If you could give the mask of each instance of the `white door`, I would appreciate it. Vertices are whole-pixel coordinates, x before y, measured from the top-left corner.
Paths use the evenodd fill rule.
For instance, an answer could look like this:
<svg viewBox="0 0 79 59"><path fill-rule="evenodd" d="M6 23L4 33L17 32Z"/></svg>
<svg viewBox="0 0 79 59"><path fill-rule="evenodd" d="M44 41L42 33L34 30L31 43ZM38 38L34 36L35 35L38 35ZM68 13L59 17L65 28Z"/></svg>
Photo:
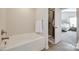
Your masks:
<svg viewBox="0 0 79 59"><path fill-rule="evenodd" d="M55 8L55 44L59 42L60 40L61 42L61 9L59 8Z"/></svg>

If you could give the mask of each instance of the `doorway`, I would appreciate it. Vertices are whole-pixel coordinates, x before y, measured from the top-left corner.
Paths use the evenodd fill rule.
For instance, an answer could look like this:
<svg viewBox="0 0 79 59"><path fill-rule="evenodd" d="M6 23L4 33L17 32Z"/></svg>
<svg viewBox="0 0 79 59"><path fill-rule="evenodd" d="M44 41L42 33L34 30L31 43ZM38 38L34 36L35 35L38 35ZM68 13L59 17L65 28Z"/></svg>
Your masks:
<svg viewBox="0 0 79 59"><path fill-rule="evenodd" d="M76 49L75 46L76 48L77 40L77 19L76 12L76 8L49 8L48 11L48 35L49 39L48 40L50 49L48 50L55 51L65 51L66 50L67 51L71 51Z"/></svg>
<svg viewBox="0 0 79 59"><path fill-rule="evenodd" d="M60 39L61 33L60 35L61 31L61 25L60 27L61 23L60 25L61 21L60 22L61 18L61 14L60 16L61 12L61 9L59 8L49 8L48 11L48 36L49 46L53 46L51 45L56 44L62 39Z"/></svg>
<svg viewBox="0 0 79 59"><path fill-rule="evenodd" d="M61 33L62 37L61 37L63 41L65 41L69 44L70 44L75 47L76 46L77 38L77 34L76 36L77 32L77 19L76 12L76 8L65 8L67 9L62 9L61 12Z"/></svg>

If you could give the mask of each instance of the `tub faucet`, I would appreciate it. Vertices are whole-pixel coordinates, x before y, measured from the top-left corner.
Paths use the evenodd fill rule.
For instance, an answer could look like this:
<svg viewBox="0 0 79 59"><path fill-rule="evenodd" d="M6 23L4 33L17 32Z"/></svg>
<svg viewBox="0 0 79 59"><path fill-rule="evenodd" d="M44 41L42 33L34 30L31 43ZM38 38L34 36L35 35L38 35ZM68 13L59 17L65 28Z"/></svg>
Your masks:
<svg viewBox="0 0 79 59"><path fill-rule="evenodd" d="M7 42L6 40L9 40L9 37L4 37L0 39L5 42L4 43L6 46Z"/></svg>
<svg viewBox="0 0 79 59"><path fill-rule="evenodd" d="M9 37L7 36L7 32L6 32L3 30L1 30L2 39L1 37L2 43L3 41L6 46L7 42L6 40L9 40Z"/></svg>
<svg viewBox="0 0 79 59"><path fill-rule="evenodd" d="M2 42L4 40L9 40L9 37L5 37L1 38Z"/></svg>

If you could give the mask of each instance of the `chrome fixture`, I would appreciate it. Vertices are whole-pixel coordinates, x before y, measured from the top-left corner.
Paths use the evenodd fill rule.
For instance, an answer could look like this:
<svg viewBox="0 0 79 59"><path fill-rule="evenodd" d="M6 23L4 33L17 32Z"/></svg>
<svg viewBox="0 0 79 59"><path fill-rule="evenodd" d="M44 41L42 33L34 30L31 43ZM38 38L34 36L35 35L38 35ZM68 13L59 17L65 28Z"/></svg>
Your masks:
<svg viewBox="0 0 79 59"><path fill-rule="evenodd" d="M1 38L2 42L4 40L9 40L9 37L8 37Z"/></svg>
<svg viewBox="0 0 79 59"><path fill-rule="evenodd" d="M7 36L7 32L6 32L3 30L1 30L1 36L2 34L1 41L4 42L5 46L7 44L6 40L9 40L9 37Z"/></svg>
<svg viewBox="0 0 79 59"><path fill-rule="evenodd" d="M3 30L1 30L1 35L5 34L3 33L7 34L8 33Z"/></svg>

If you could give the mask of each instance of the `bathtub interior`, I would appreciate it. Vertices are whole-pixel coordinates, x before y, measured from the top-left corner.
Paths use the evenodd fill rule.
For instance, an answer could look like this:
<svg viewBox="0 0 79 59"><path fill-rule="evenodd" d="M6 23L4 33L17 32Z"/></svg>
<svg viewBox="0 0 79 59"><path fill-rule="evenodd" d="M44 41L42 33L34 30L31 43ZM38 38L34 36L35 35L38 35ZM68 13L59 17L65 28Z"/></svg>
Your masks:
<svg viewBox="0 0 79 59"><path fill-rule="evenodd" d="M10 49L14 47L20 46L30 42L32 42L39 39L44 39L45 42L45 38L44 35L35 33L24 33L26 34L22 34L10 36L9 35L10 39L6 41L7 43L8 44L4 45L5 40L1 45L1 49L4 50Z"/></svg>

